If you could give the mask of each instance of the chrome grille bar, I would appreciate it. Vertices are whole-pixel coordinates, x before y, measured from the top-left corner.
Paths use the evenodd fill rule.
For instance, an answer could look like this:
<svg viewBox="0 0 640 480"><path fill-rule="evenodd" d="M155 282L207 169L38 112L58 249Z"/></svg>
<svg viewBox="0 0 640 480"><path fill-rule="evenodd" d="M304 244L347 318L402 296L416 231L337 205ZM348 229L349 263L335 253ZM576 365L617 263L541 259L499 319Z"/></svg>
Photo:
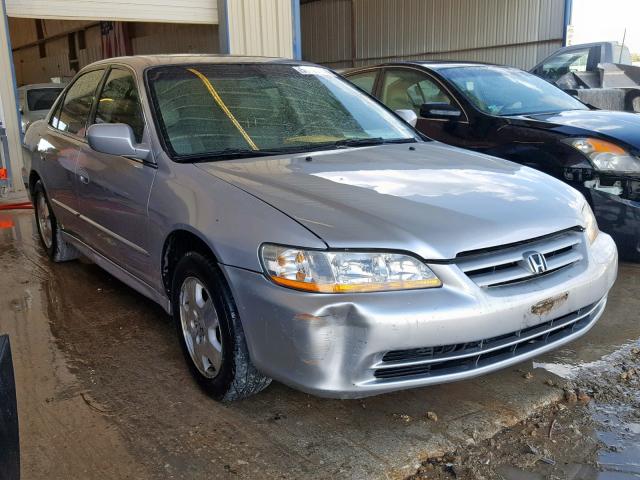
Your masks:
<svg viewBox="0 0 640 480"><path fill-rule="evenodd" d="M534 251L544 255L547 262L547 274L569 266L584 260L580 249L583 239L583 233L575 231L565 231L556 236L544 238L497 250L475 254L465 255L456 261L457 266L472 280L481 287L489 287L524 281L537 277L538 275L531 272L524 258L524 254L529 251Z"/></svg>

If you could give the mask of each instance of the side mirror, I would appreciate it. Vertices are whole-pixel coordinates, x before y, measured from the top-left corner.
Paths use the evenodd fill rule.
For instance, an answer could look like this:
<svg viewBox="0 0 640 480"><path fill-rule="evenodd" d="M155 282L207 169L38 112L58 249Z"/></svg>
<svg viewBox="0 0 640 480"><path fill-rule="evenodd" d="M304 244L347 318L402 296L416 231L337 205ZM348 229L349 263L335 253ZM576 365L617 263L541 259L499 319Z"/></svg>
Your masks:
<svg viewBox="0 0 640 480"><path fill-rule="evenodd" d="M413 127L415 127L417 122L418 117L414 111L409 109L399 109L394 111L394 113L400 117L407 123L411 125Z"/></svg>
<svg viewBox="0 0 640 480"><path fill-rule="evenodd" d="M120 123L114 124L95 124L90 126L87 132L88 143L93 150L103 153L113 155L130 157L142 160L147 160L150 150L146 146L136 144L134 134L132 128L128 125Z"/></svg>
<svg viewBox="0 0 640 480"><path fill-rule="evenodd" d="M420 116L426 119L435 120L441 120L454 121L459 120L462 116L461 110L456 106L446 103L437 103L426 103L421 106L420 111Z"/></svg>

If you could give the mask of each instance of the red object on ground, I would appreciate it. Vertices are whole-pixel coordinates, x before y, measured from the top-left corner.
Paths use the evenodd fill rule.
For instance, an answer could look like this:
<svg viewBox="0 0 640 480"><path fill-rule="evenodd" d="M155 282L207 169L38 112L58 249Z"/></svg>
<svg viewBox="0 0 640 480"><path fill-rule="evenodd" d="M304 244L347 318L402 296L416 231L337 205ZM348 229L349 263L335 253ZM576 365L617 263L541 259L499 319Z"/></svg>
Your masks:
<svg viewBox="0 0 640 480"><path fill-rule="evenodd" d="M19 202L21 203L0 204L0 211L5 210L29 209L33 209L33 205L29 202Z"/></svg>
<svg viewBox="0 0 640 480"><path fill-rule="evenodd" d="M0 229L9 229L14 227L14 222L10 219L0 219Z"/></svg>
<svg viewBox="0 0 640 480"><path fill-rule="evenodd" d="M7 180L7 169L5 168L0 168L0 180Z"/></svg>

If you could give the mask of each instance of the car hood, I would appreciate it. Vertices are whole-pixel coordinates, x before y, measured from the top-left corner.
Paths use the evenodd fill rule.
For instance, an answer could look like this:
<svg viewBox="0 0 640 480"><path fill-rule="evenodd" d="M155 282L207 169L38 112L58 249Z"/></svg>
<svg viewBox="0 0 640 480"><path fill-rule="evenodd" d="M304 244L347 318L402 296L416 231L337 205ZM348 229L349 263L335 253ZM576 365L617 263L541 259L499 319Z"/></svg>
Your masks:
<svg viewBox="0 0 640 480"><path fill-rule="evenodd" d="M594 132L602 136L621 141L636 149L640 149L640 115L635 113L598 110L577 110L555 113L539 114L517 117L513 117L514 122L520 120L529 126L548 129L556 129L569 135L580 135Z"/></svg>
<svg viewBox="0 0 640 480"><path fill-rule="evenodd" d="M413 144L414 151L404 144L316 152L309 154L201 163L196 166L263 200L302 224L334 248L379 248L411 251L427 259L450 259L462 252L512 243L544 235L582 224L580 210L583 199L577 191L557 180L538 171L496 158L470 152L436 142Z"/></svg>

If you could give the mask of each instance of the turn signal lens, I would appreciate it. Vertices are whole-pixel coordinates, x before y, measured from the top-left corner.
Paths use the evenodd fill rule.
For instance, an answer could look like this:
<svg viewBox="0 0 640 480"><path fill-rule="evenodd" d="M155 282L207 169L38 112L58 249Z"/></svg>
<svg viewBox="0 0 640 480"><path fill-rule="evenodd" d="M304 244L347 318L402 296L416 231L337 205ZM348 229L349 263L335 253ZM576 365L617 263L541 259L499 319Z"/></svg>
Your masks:
<svg viewBox="0 0 640 480"><path fill-rule="evenodd" d="M426 264L415 258L406 254L378 252L320 251L308 250L269 244L265 244L261 250L261 256L266 273L275 283L287 287L311 292L326 293L356 293L430 288L441 287L442 283Z"/></svg>
<svg viewBox="0 0 640 480"><path fill-rule="evenodd" d="M582 209L582 213L585 224L585 229L589 242L589 244L593 244L599 234L599 228L594 213L589 205L586 201Z"/></svg>

